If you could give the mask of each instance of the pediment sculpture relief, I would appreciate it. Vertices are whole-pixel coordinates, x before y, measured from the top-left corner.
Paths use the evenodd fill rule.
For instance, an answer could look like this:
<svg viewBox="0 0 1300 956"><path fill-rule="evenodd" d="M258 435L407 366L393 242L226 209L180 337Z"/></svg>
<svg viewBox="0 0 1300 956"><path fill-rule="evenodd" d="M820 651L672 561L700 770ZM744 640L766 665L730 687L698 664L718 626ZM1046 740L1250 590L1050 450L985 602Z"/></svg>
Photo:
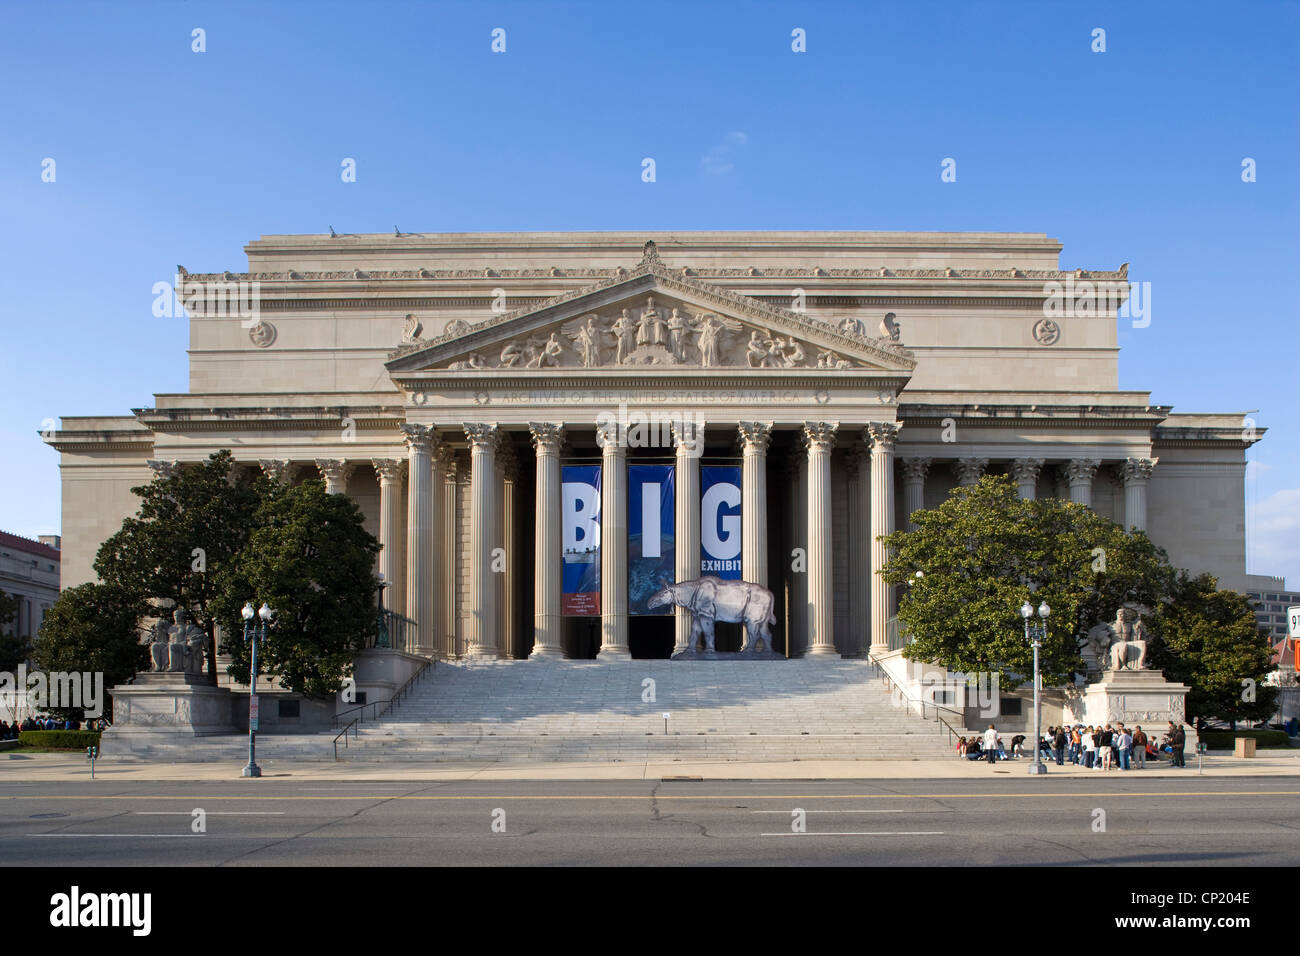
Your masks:
<svg viewBox="0 0 1300 956"><path fill-rule="evenodd" d="M557 327L506 342L494 363L478 352L451 361L448 370L571 368L593 368L627 366L741 367L779 369L812 368L811 355L816 355L817 368L853 368L854 363L788 335L746 325L736 319L710 312L695 313L682 306L665 306L649 295L641 307L620 307L608 314L588 313Z"/></svg>

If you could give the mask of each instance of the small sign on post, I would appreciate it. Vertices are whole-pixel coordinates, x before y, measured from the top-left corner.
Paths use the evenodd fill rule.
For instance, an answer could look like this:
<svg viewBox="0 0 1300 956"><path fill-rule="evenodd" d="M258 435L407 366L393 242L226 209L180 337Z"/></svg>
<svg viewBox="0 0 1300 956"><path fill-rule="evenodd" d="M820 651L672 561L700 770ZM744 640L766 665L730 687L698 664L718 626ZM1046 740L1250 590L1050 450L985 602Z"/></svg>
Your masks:
<svg viewBox="0 0 1300 956"><path fill-rule="evenodd" d="M255 693L250 696L249 712L250 730L254 731L258 730L259 711L259 698Z"/></svg>
<svg viewBox="0 0 1300 956"><path fill-rule="evenodd" d="M1287 608L1288 630L1288 636L1293 640L1300 640L1300 606L1290 606Z"/></svg>

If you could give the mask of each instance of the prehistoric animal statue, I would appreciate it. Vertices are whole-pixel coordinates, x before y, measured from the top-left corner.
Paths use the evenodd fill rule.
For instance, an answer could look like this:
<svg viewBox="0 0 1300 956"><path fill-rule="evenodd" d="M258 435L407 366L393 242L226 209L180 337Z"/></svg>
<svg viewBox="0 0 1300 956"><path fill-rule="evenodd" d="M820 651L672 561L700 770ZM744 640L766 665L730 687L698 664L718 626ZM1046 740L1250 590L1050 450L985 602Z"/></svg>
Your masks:
<svg viewBox="0 0 1300 956"><path fill-rule="evenodd" d="M652 609L672 605L690 611L692 622L690 649L694 650L700 636L704 636L706 652L714 652L714 627L716 621L743 622L747 633L740 653L754 652L760 638L766 650L771 650L770 626L776 622L773 612L774 598L772 592L756 584L740 581L726 581L713 576L667 585L649 598L648 607Z"/></svg>

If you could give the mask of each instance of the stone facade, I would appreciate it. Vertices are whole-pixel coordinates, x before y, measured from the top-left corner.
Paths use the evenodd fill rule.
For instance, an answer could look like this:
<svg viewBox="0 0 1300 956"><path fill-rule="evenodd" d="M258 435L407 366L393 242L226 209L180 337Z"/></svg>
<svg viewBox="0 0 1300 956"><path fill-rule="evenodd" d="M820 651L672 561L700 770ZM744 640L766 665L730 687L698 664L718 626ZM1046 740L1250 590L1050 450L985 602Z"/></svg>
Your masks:
<svg viewBox="0 0 1300 956"><path fill-rule="evenodd" d="M1243 431L1241 415L1182 415L1118 384L1117 326L1113 313L1043 321L1047 284L1074 279L1123 284L1127 271L1059 270L1060 243L1041 234L757 233L557 233L372 236L268 236L247 245L248 273L178 274L179 291L191 314L190 390L117 418L68 418L48 440L62 455L65 586L91 580L94 551L137 506L128 489L152 474L230 447L238 460L292 482L321 476L331 491L354 496L381 542L388 606L417 620L417 652L435 656L624 656L638 651L627 615L620 533L606 539L604 613L591 621L562 617L546 558L555 551L556 461L604 462L606 533L626 526L626 497L617 487L628 464L649 460L676 465L679 488L698 487L699 458L681 453L673 436L654 448L626 448L600 437L600 415L659 412L702 429L703 455L744 469L744 574L778 593L776 644L794 655L858 655L888 647L894 595L874 574L887 556L874 539L982 474L1009 473L1025 496L1061 495L1150 534L1180 566L1215 572L1226 586L1244 586L1244 453L1262 430ZM681 502L676 574L700 567L698 517ZM791 570L795 550L806 556L807 574Z"/></svg>

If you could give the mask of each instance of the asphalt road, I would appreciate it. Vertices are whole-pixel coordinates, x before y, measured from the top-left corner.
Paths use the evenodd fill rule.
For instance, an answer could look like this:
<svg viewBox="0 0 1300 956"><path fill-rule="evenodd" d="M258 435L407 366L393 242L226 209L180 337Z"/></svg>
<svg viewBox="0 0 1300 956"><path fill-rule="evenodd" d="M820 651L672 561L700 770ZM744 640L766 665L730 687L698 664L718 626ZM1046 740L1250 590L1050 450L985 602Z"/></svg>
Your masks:
<svg viewBox="0 0 1300 956"><path fill-rule="evenodd" d="M1300 859L1300 783L1292 779L1238 777L1212 781L1189 774L1188 778L1128 781L1047 779L842 781L364 782L262 780L162 783L0 783L0 866L513 865L689 865L693 864L958 865L1296 866ZM202 811L203 832L195 832L197 809Z"/></svg>

